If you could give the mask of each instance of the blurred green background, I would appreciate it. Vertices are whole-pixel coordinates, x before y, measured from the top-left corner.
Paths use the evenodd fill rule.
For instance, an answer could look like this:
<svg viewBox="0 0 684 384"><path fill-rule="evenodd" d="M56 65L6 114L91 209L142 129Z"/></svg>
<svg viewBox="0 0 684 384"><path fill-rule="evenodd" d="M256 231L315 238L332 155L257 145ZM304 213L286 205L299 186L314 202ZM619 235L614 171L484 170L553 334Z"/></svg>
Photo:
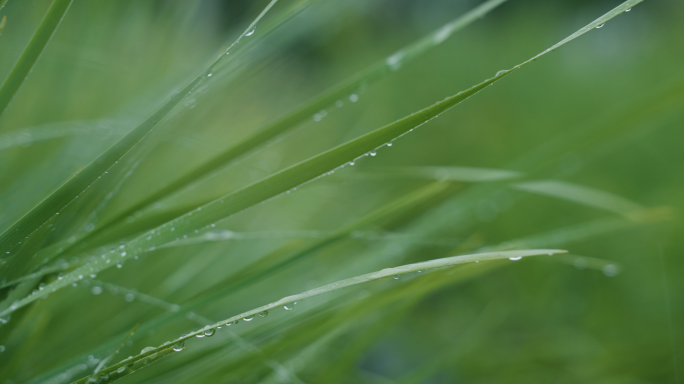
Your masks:
<svg viewBox="0 0 684 384"><path fill-rule="evenodd" d="M69 382L87 375L133 327L170 314L176 317L134 335L113 362L194 330L206 319L213 322L317 286L388 267L478 251L517 240L521 248L550 247L569 249L571 256L483 263L365 284L298 303L294 311L272 311L269 317L219 330L215 337L187 341L185 349L125 378L121 382L260 383L682 383L684 379L684 235L680 213L684 207L684 43L684 2L672 0L646 1L600 28L517 71L446 113L355 164L219 222L213 229L222 240L157 249L17 311L0 330L0 383ZM5 229L138 124L220 55L267 5L265 1L89 1L75 0L39 61L0 120L0 231ZM87 226L93 209L104 222L158 188L322 92L482 3L462 0L280 0L231 62L217 68L198 96L185 101L93 188L91 202L73 206L45 246L76 235ZM510 0L432 50L358 93L358 101L327 108L325 118L313 117L289 133L253 151L218 172L141 212L140 217L175 217L186 208L205 203L439 101L534 56L617 5L619 1L554 1ZM467 183L391 174L392 167L447 167L451 166L503 169L529 173L533 179L562 180L616 194L649 209L652 215L641 221L565 199L530 193L499 183ZM174 307L202 298L254 273L254 265L316 244L328 234L437 181L442 189L410 206L310 252L301 260L185 313ZM50 0L9 0L0 13L8 18L0 39L0 78L7 76L49 7ZM34 286L56 280L57 272L34 280ZM70 256L85 259L95 252L86 248ZM5 302L13 286L0 289ZM605 265L620 266L618 275Z"/></svg>

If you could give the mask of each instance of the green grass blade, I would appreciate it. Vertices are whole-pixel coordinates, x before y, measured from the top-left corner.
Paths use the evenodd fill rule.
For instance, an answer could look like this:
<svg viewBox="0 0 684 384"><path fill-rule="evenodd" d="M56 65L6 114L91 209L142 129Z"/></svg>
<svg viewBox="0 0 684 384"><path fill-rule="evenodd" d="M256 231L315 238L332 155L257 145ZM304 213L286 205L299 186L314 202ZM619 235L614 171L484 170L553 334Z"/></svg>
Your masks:
<svg viewBox="0 0 684 384"><path fill-rule="evenodd" d="M57 29L73 0L54 0L51 5L41 23L17 62L0 88L0 118L4 112L30 72Z"/></svg>
<svg viewBox="0 0 684 384"><path fill-rule="evenodd" d="M531 193L539 194L570 201L627 216L631 213L644 209L641 205L628 199L612 193L593 188L559 180L531 180L520 182L512 182L507 185L512 188ZM372 168L367 171L348 174L352 177L360 177L374 179L387 177L392 178L412 178L445 181L470 182L488 182L519 179L526 175L522 172L499 169L494 169L471 167L392 167L390 168Z"/></svg>
<svg viewBox="0 0 684 384"><path fill-rule="evenodd" d="M444 190L445 185L433 184L420 189L375 210L352 223L336 231L330 236L303 247L284 256L278 253L272 255L273 261L268 257L245 270L237 271L236 276L249 276L245 278L236 278L226 284L207 290L207 294L201 295L180 307L176 305L163 302L133 290L128 290L118 287L122 294L130 294L151 305L164 309L166 313L140 325L139 332L143 334L184 316L190 311L222 298L238 289L263 279L282 268L310 255L317 251L338 241L357 229L389 220L437 195ZM118 336L114 339L102 344L106 347L111 346L123 336ZM106 283L101 284L106 287Z"/></svg>
<svg viewBox="0 0 684 384"><path fill-rule="evenodd" d="M419 40L395 52L386 59L372 65L351 78L323 93L314 97L308 102L286 115L261 128L257 133L233 145L226 150L187 172L182 176L125 210L87 235L94 235L125 219L137 211L141 210L153 203L161 200L203 178L225 165L254 149L293 129L303 122L308 120L317 112L328 107L341 99L346 99L349 94L378 81L396 71L403 64L420 56L429 50L437 46L454 34L485 15L507 0L489 0L466 14L450 22Z"/></svg>
<svg viewBox="0 0 684 384"><path fill-rule="evenodd" d="M643 209L642 206L618 195L593 188L556 180L540 180L538 181L530 181L512 184L514 188L520 190L554 197L576 202L585 205L607 210L619 214L628 216L632 213Z"/></svg>
<svg viewBox="0 0 684 384"><path fill-rule="evenodd" d="M165 117L211 73L214 67L224 59L227 55L222 55L205 70L191 81L177 94L123 138L113 146L97 158L76 175L70 179L0 235L0 257L5 257L16 249L22 239L29 235L46 223L49 219L55 216L86 189L96 182L100 176L110 168L134 146L141 140ZM272 0L262 12L228 49L230 50L236 44L250 31L254 29L256 24L278 0Z"/></svg>
<svg viewBox="0 0 684 384"><path fill-rule="evenodd" d="M540 255L551 255L567 252L563 250L551 249L539 249L537 250L521 250L476 254L450 257L385 269L328 284L296 295L288 296L269 304L248 311L190 333L172 341L167 342L158 347L149 349L143 353L124 360L102 371L101 375L108 374L110 379L118 379L117 373L124 374L133 373L143 366L145 361L151 362L169 354L168 350L173 351L173 346L195 337L207 331L222 327L245 318L252 317L264 312L313 297L344 288L372 281L394 276L437 268L448 267L459 264L491 260L497 260L510 258L517 259L525 257ZM79 384L86 383L88 379L87 377L73 383Z"/></svg>
<svg viewBox="0 0 684 384"><path fill-rule="evenodd" d="M220 220L279 195L328 173L367 154L422 125L527 64L601 25L644 0L629 0L548 49L528 60L508 70L498 72L495 76L453 96L397 121L288 168L218 199L134 239L115 252L106 254L71 272L64 279L50 283L47 288L19 301L16 308L20 308L48 294L69 285L90 274L99 272L136 255L173 241L187 234L203 229ZM0 316L10 313L4 310Z"/></svg>

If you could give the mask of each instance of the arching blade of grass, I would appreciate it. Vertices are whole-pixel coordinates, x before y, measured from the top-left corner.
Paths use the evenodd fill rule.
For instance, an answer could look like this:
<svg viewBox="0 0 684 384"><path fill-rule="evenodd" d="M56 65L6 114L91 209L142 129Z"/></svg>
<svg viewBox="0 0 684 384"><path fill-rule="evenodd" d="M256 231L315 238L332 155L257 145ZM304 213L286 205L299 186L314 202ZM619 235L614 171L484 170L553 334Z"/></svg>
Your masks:
<svg viewBox="0 0 684 384"><path fill-rule="evenodd" d="M512 182L506 186L519 190L566 200L628 216L631 213L644 208L637 203L615 194L593 188L559 180L530 180L519 182ZM372 169L362 172L348 174L349 177L380 178L386 177L395 178L413 178L446 181L473 182L487 182L519 179L525 176L523 172L505 170L469 167L393 167Z"/></svg>
<svg viewBox="0 0 684 384"><path fill-rule="evenodd" d="M224 284L208 289L206 294L200 294L195 298L179 307L164 307L167 313L140 324L139 333L143 334L184 316L189 312L220 299L242 287L258 282L291 264L339 241L355 230L372 224L383 223L403 214L408 210L434 197L443 192L446 186L442 184L432 184L408 194L377 209L336 231L332 235L301 247L286 254L276 252L248 267L235 273L236 278L229 280L228 284ZM120 335L103 343L101 348L112 348L124 335ZM147 297L142 297L143 300L152 301ZM130 293L137 296L137 292L131 291ZM164 304L154 303L163 308ZM99 350L91 353L99 353Z"/></svg>
<svg viewBox="0 0 684 384"><path fill-rule="evenodd" d="M54 0L51 5L41 23L17 62L6 79L0 87L0 118L31 71L39 57L57 29L73 0Z"/></svg>
<svg viewBox="0 0 684 384"><path fill-rule="evenodd" d="M165 117L212 72L213 68L227 56L222 55L205 70L191 81L177 94L112 147L102 154L77 174L71 178L25 215L0 235L0 257L4 258L14 252L21 241L61 211L65 207L91 185L142 139ZM259 21L278 0L272 0L262 12L237 39L229 49L239 42L241 38L254 28ZM56 2L64 2L64 0L56 0ZM8 276L6 274L0 278Z"/></svg>
<svg viewBox="0 0 684 384"><path fill-rule="evenodd" d="M633 228L638 225L668 221L675 219L670 208L662 207L664 208L646 209L638 212L634 212L629 220L622 218L611 217L574 225L505 242L492 246L487 246L477 249L481 252L488 252L508 250L523 247L535 247L546 246L551 243L554 246L565 246L571 243L586 239L595 236L625 229Z"/></svg>
<svg viewBox="0 0 684 384"><path fill-rule="evenodd" d="M20 308L48 294L78 281L80 277L99 272L143 252L148 251L206 227L216 222L306 183L347 164L420 126L529 63L603 24L644 0L628 0L622 4L548 49L526 61L508 70L500 71L493 77L431 106L390 124L274 174L262 180L242 188L167 223L130 241L115 252L106 254L69 273L62 280L54 281L45 289L19 301L14 309ZM6 315L9 311L2 311L0 316Z"/></svg>
<svg viewBox="0 0 684 384"><path fill-rule="evenodd" d="M644 209L641 205L615 194L592 188L558 180L541 180L537 181L530 181L512 184L515 189L516 189L563 199L606 210L627 216L632 213Z"/></svg>
<svg viewBox="0 0 684 384"><path fill-rule="evenodd" d="M161 200L201 179L250 151L295 128L304 121L308 121L317 112L328 107L341 99L346 99L348 95L381 79L398 70L401 65L420 56L429 50L437 46L455 33L482 17L507 0L489 0L466 14L450 22L419 40L405 47L391 55L386 59L372 65L340 84L321 94L316 96L306 103L293 111L259 129L257 133L233 145L226 150L187 172L182 176L128 208L123 210L107 222L97 227L95 231L86 234L87 237L93 236L131 216L136 212L143 209L156 202Z"/></svg>
<svg viewBox="0 0 684 384"><path fill-rule="evenodd" d="M96 133L106 136L113 134L129 125L129 122L122 122L106 119L101 120L83 121L73 121L54 123L28 127L3 134L0 134L0 151L19 146L30 145L37 142L83 134Z"/></svg>
<svg viewBox="0 0 684 384"><path fill-rule="evenodd" d="M114 351L106 357L102 359L99 363L95 368L92 375L90 376L93 380L97 376L98 372L105 368L105 367L110 360L118 354L120 350L124 347L129 338L136 332L138 326L136 325L126 336Z"/></svg>
<svg viewBox="0 0 684 384"><path fill-rule="evenodd" d="M170 342L165 343L158 347L149 349L143 353L124 360L106 369L101 371L101 375L109 374L109 380L116 380L121 375L133 373L143 366L145 361L150 362L154 361L173 352L174 346L203 333L261 313L309 298L344 288L388 277L437 268L478 261L495 260L510 258L517 259L530 256L543 255L550 255L567 252L563 250L551 249L540 249L538 250L524 250L488 253L450 257L385 269L343 280L295 295L285 297L277 301L240 314L190 333ZM74 382L78 384L87 383L88 377Z"/></svg>

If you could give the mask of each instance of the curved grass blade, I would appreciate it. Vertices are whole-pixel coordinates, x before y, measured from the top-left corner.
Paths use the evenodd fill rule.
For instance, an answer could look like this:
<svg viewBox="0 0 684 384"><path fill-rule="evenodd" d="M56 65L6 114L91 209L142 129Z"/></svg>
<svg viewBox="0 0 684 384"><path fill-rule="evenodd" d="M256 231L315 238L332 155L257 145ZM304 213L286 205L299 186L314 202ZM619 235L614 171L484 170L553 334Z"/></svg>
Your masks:
<svg viewBox="0 0 684 384"><path fill-rule="evenodd" d="M595 236L609 233L634 227L638 225L668 221L674 219L671 209L665 208L646 209L632 213L630 220L619 217L618 218L612 217L564 227L547 232L537 234L505 242L494 246L487 246L479 248L478 251L485 252L501 251L523 247L542 247L551 244L554 246L563 246Z"/></svg>
<svg viewBox="0 0 684 384"><path fill-rule="evenodd" d="M553 180L541 180L537 181L530 181L513 184L513 188L533 193L551 196L610 211L619 214L627 216L633 212L643 210L642 206L623 197L604 191L563 181Z"/></svg>
<svg viewBox="0 0 684 384"><path fill-rule="evenodd" d="M0 258L10 254L15 250L21 240L32 233L50 219L56 215L93 183L139 142L165 117L211 73L214 67L224 59L227 55L222 55L205 70L197 76L178 93L117 143L97 158L76 175L70 179L0 235ZM261 13L227 50L229 50L239 42L249 31L253 30L258 22L278 0L272 0Z"/></svg>
<svg viewBox="0 0 684 384"><path fill-rule="evenodd" d="M351 173L345 176L349 177L374 179L379 178L404 178L408 177L422 179L444 181L473 182L489 182L516 179L522 177L525 173L509 170L462 166L410 166L406 167L376 167L365 169L364 171Z"/></svg>
<svg viewBox="0 0 684 384"><path fill-rule="evenodd" d="M132 240L124 245L118 250L108 253L69 273L64 279L52 282L43 290L21 300L16 308L20 308L48 294L78 281L88 274L97 273L127 259L178 239L184 235L208 228L211 224L279 195L331 172L371 152L422 125L527 64L601 25L644 0L628 0L622 4L543 52L508 70L500 71L493 77L455 95L388 125L292 166L196 209ZM10 313L4 310L0 316Z"/></svg>
<svg viewBox="0 0 684 384"><path fill-rule="evenodd" d="M0 88L0 118L31 71L39 57L57 29L73 0L54 0L51 5L41 23L17 62Z"/></svg>
<svg viewBox="0 0 684 384"><path fill-rule="evenodd" d="M368 225L385 222L436 196L444 190L445 184L433 184L420 189L394 201L372 212L350 224L340 229L330 236L303 247L284 256L277 252L258 262L254 265L248 266L246 270L242 270L237 274L250 277L231 280L229 284L224 284L208 289L206 294L201 294L195 299L178 307L173 304L166 304L157 302L146 296L140 296L141 300L165 309L167 313L150 321L141 324L139 333L144 333L157 328L175 319L186 315L190 311L220 299L235 290L258 281L307 256L346 237L353 231ZM116 340L111 340L102 344L108 347L119 340L121 336L117 336ZM137 298L138 292L131 290L126 292ZM102 286L107 288L106 283Z"/></svg>
<svg viewBox="0 0 684 384"><path fill-rule="evenodd" d="M310 119L312 115L342 99L346 99L349 94L378 81L398 70L401 65L420 56L429 50L437 46L454 34L485 15L507 0L489 0L466 14L450 22L419 40L392 54L386 59L372 65L346 81L315 97L292 112L270 123L261 129L255 134L245 139L189 171L182 176L120 213L87 235L94 235L131 216L137 211L142 210L155 202L159 201L207 176L245 154L283 134Z"/></svg>
<svg viewBox="0 0 684 384"><path fill-rule="evenodd" d="M130 124L106 119L102 120L84 121L73 121L47 124L23 128L0 135L0 151L6 150L10 148L27 146L37 142L66 137L81 134L97 133L104 136L112 135Z"/></svg>
<svg viewBox="0 0 684 384"><path fill-rule="evenodd" d="M100 361L98 365L95 368L92 375L90 377L96 381L98 380L96 379L97 375L115 355L119 353L119 352L124 346L130 337L137 331L138 325L135 325L134 327L126 336L114 351L106 357Z"/></svg>
<svg viewBox="0 0 684 384"><path fill-rule="evenodd" d="M167 342L158 347L150 349L136 356L124 360L102 371L102 375L109 374L110 381L116 372L130 374L146 365L141 363L146 361L151 362L168 355L169 350L173 353L173 347L204 332L215 329L252 316L302 300L344 288L384 278L431 269L478 261L497 260L509 258L517 259L531 256L560 254L568 251L553 249L539 249L537 250L521 250L476 254L450 257L385 269L343 280L316 288L296 295L288 296L269 304L248 311L190 333L172 341ZM74 382L76 384L87 383L87 377Z"/></svg>
<svg viewBox="0 0 684 384"><path fill-rule="evenodd" d="M615 194L597 189L559 180L530 180L532 181L514 182L508 185L512 188L531 193L539 194L570 201L627 216L631 213L643 210L642 206L635 202ZM525 176L523 172L505 170L470 167L393 167L389 168L377 168L362 172L348 174L352 177L375 178L379 177L402 178L406 177L422 179L445 181L472 182L488 182L519 179Z"/></svg>

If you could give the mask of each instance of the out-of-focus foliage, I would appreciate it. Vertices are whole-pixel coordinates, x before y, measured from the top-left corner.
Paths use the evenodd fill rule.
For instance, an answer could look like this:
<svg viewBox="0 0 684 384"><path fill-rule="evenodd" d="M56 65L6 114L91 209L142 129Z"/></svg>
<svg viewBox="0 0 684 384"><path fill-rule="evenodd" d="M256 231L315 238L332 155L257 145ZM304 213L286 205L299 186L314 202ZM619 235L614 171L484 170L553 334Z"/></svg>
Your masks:
<svg viewBox="0 0 684 384"><path fill-rule="evenodd" d="M677 383L684 379L684 262L682 258L684 224L678 214L684 207L684 142L683 3L673 0L646 1L602 26L515 72L402 137L322 177L309 169L296 175L313 181L281 194L270 180L253 190L277 195L257 205L266 195L231 193L436 103L529 59L619 5L619 1L549 1L515 0L487 2L431 0L279 0L252 31L249 27L269 1L73 1L56 31L0 119L0 232L9 240L14 225L70 179L86 180L88 170L97 170L94 181L71 202L42 211L48 221L26 227L27 239L9 244L0 256L0 314L0 368L0 384L114 380L97 373L133 354L285 297L341 280L392 267L456 255L536 248L569 249L568 255L542 256L515 262L488 260L372 281L314 297L154 354L119 382L182 383ZM53 1L9 0L0 10L0 79L9 78ZM181 101L112 166L92 162L175 97ZM48 288L99 263L108 267L54 292ZM392 55L422 38L434 43L413 57ZM175 240L162 245L146 239L147 231L159 227L164 238ZM223 195L239 210L225 219L220 215ZM188 94L178 92L199 75L198 85ZM444 25L455 20L461 23L447 34ZM36 290L37 300L22 304Z"/></svg>

